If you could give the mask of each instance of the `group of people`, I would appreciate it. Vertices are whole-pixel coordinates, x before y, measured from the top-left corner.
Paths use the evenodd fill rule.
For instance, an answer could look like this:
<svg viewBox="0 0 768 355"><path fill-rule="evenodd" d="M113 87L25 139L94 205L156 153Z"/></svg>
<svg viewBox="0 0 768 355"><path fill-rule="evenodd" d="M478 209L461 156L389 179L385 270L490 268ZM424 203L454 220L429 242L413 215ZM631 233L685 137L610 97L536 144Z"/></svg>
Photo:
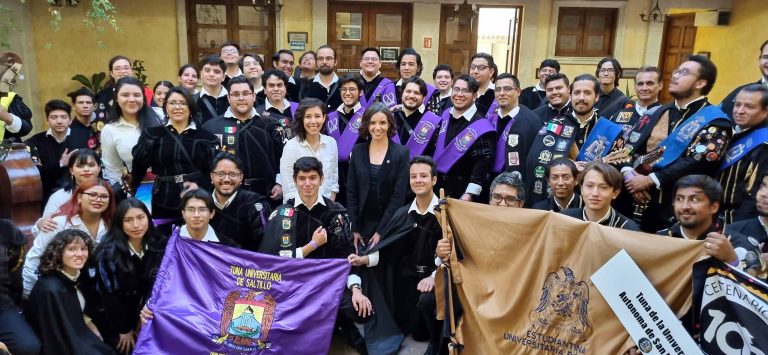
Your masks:
<svg viewBox="0 0 768 355"><path fill-rule="evenodd" d="M294 52L283 49L274 54L269 70L260 56L241 52L237 43L223 44L218 55L179 69L177 85L161 80L151 90L133 77L129 59L118 55L109 62L110 83L98 94L82 88L69 94L72 104L56 99L44 105L49 129L25 140L41 172L45 207L35 227L32 248L24 253L25 238L8 221L0 225L0 341L14 354L131 353L141 323L154 315L145 305L170 234L290 258L345 258L352 266L337 320L337 331L360 353L395 354L406 336L430 342L426 354L446 352L442 323L435 319L434 272L450 254L450 239L444 239L434 213L439 188L452 198L508 207L548 210L611 227L703 241L707 253L765 280L768 203L768 144L768 40L759 48L760 81L737 88L717 107L706 99L717 78L716 64L699 54L688 57L664 84L658 68L642 66L634 77L635 101L617 87L623 71L616 58L601 59L593 72L569 78L552 58L540 62L537 84L523 89L517 76L499 72L491 54L472 55L467 76L442 63L432 70L433 86L420 77L424 69L420 54L410 47L402 50L396 64L401 77L396 81L381 76L381 57L376 47L360 51L360 72L339 77L335 71L337 52L329 45L301 55L301 65L294 74ZM17 94L0 108L6 138L18 139L31 131L31 113ZM675 101L661 104L658 95L665 84ZM148 191L152 201L136 199Z"/></svg>

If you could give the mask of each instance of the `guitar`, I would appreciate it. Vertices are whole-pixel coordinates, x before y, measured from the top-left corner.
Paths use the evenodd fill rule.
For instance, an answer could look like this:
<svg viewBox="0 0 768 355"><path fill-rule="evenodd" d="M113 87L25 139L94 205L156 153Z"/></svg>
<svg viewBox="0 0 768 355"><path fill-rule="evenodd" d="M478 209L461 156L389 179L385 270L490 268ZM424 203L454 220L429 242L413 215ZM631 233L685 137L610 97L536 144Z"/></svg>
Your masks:
<svg viewBox="0 0 768 355"><path fill-rule="evenodd" d="M644 175L648 175L652 172L654 164L661 160L661 158L666 148L663 146L659 146L650 152L635 159L632 165L635 171ZM637 201L633 201L633 218L637 223L641 222L644 213L648 206L649 202L638 203Z"/></svg>

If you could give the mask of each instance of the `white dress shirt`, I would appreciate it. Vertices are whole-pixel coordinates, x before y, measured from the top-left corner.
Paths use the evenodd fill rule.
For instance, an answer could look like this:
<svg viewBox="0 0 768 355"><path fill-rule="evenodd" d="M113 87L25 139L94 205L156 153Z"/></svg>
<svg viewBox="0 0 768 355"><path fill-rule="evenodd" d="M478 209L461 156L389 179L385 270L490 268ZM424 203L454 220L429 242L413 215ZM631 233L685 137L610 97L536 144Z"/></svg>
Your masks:
<svg viewBox="0 0 768 355"><path fill-rule="evenodd" d="M102 159L104 166L103 176L112 184L121 182L123 163L127 166L130 172L132 169L132 162L133 158L132 151L138 140L141 133L140 128L126 121L121 117L118 122L110 123L104 126L101 132L100 138L102 150Z"/></svg>
<svg viewBox="0 0 768 355"><path fill-rule="evenodd" d="M38 279L37 271L40 263L40 259L43 253L50 242L59 232L68 229L78 229L90 235L89 231L78 215L71 217L70 223L67 223L66 216L57 216L52 219L57 223L57 227L54 231L48 232L42 232L36 236L31 248L26 255L23 272L23 291L25 296L28 296ZM91 236L97 244L99 243L107 230L106 225L103 220L100 220L96 236Z"/></svg>
<svg viewBox="0 0 768 355"><path fill-rule="evenodd" d="M298 198L297 189L293 180L293 165L300 157L315 157L323 164L323 182L320 188L320 195L330 198L332 192L339 193L338 172L338 149L336 141L329 136L320 133L320 144L317 151L313 150L307 141L300 141L298 136L291 139L285 145L282 156L280 160L280 170L281 184L283 191L283 201L285 202L291 198Z"/></svg>

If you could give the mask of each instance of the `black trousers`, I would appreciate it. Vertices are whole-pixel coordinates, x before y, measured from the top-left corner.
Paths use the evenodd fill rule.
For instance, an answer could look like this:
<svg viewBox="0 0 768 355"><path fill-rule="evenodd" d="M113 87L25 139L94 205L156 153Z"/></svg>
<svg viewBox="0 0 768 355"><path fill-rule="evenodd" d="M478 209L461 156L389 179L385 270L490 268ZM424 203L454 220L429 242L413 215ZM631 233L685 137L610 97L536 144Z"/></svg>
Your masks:
<svg viewBox="0 0 768 355"><path fill-rule="evenodd" d="M36 355L40 353L41 349L41 343L37 336L25 319L16 309L0 309L0 342L5 343L12 355Z"/></svg>

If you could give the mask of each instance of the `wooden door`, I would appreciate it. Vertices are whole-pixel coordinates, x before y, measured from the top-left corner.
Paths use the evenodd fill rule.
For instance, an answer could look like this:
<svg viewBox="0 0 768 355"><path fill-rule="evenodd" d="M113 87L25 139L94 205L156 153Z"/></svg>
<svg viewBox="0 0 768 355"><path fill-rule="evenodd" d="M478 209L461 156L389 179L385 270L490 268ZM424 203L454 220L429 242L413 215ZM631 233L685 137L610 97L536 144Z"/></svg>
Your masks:
<svg viewBox="0 0 768 355"><path fill-rule="evenodd" d="M349 2L331 2L328 6L328 44L337 50L337 72L341 75L348 72L359 72L360 62L360 50L369 47L374 47L380 49L382 64L381 69L382 75L391 79L396 79L400 76L395 64L397 57L402 49L410 47L411 39L411 21L412 5L404 3L371 3Z"/></svg>
<svg viewBox="0 0 768 355"><path fill-rule="evenodd" d="M693 53L696 34L696 27L694 26L695 14L681 14L679 15L670 15L666 18L659 67L663 75L663 81L664 85L660 98L661 102L666 103L674 101L668 91L668 87L672 73L689 56Z"/></svg>
<svg viewBox="0 0 768 355"><path fill-rule="evenodd" d="M239 43L241 54L249 53L261 56L265 61L266 66L271 66L271 57L275 50L275 14L271 15L261 7L255 8L250 0L187 0L188 45L190 62L196 64L206 56L214 54L218 55L220 46L224 43L229 42Z"/></svg>
<svg viewBox="0 0 768 355"><path fill-rule="evenodd" d="M468 74L469 71L470 57L476 53L478 35L477 26L478 16L476 15L471 19L463 19L454 17L454 4L442 5L441 9L439 53L438 58L439 63L450 65L457 76L459 73Z"/></svg>

